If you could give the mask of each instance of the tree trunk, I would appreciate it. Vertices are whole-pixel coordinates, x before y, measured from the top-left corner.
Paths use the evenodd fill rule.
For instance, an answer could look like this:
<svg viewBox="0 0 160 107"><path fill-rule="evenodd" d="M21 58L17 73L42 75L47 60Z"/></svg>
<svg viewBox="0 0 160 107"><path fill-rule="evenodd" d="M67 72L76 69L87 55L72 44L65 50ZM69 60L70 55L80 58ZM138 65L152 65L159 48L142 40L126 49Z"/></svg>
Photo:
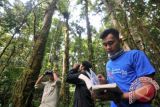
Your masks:
<svg viewBox="0 0 160 107"><path fill-rule="evenodd" d="M86 24L87 29L88 43L88 51L89 49L88 53L89 51L88 55L88 59L93 65L93 52L92 41L92 37L91 30L90 23L88 15L88 0L85 0L85 10Z"/></svg>
<svg viewBox="0 0 160 107"><path fill-rule="evenodd" d="M30 66L26 68L20 78L16 83L12 94L13 106L16 107L30 107L32 106L31 103L33 97L34 87L35 82L37 79L40 72L40 70L42 66L42 62L44 55L45 48L45 44L46 44L49 32L51 25L53 13L56 7L56 4L57 0L52 0L52 2L51 2L46 10L45 14L44 19L43 25L40 33L36 41L35 42L33 49L33 53L31 57L29 62L30 64Z"/></svg>
<svg viewBox="0 0 160 107"><path fill-rule="evenodd" d="M68 22L69 18L69 14L67 12L68 16L64 18L67 20L65 21L66 27L64 28L65 32L65 39L64 37L65 47L63 59L63 66L62 79L61 92L60 90L61 96L60 94L62 101L63 99L64 107L69 107L69 101L70 103L69 98L69 84L66 83L66 75L69 70L69 26Z"/></svg>
<svg viewBox="0 0 160 107"><path fill-rule="evenodd" d="M82 44L82 40L81 33L79 33L78 36L78 43L80 47L79 47L77 51L78 51L77 54L78 52L77 58L78 56L77 60L78 59L77 61L80 61L82 53L82 49L81 48Z"/></svg>
<svg viewBox="0 0 160 107"><path fill-rule="evenodd" d="M3 66L1 64L0 69L1 67L2 66L2 68L0 74L0 80L2 78L3 74L3 72L5 69L10 63L11 57L14 55L15 51L15 46L14 46L9 57L8 58L5 65Z"/></svg>

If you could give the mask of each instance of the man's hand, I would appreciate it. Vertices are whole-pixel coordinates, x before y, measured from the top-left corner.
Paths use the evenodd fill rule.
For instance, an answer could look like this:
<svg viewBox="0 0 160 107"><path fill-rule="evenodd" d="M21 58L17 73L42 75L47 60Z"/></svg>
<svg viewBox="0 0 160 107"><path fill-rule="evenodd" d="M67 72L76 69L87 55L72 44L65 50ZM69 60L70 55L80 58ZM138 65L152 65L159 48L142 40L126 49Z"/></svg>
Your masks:
<svg viewBox="0 0 160 107"><path fill-rule="evenodd" d="M106 84L106 80L104 76L102 74L98 74L97 77L101 85L102 84Z"/></svg>
<svg viewBox="0 0 160 107"><path fill-rule="evenodd" d="M78 70L80 66L80 64L74 64L73 67L73 69Z"/></svg>

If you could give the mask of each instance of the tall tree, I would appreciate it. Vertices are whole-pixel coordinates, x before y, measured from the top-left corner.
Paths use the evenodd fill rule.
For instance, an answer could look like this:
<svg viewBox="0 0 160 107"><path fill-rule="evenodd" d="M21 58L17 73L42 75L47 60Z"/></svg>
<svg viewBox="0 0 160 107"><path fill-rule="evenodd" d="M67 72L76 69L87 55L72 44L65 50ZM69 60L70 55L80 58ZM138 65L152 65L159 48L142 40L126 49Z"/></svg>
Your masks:
<svg viewBox="0 0 160 107"><path fill-rule="evenodd" d="M31 107L31 102L33 97L34 87L35 82L37 79L40 72L41 66L42 68L42 63L45 49L45 45L47 41L48 36L51 25L52 19L53 14L56 7L57 0L52 0L52 2L51 2L46 10L44 17L44 19L42 27L40 34L37 34L38 36L36 41L35 42L33 50L33 53L31 57L29 62L30 66L25 69L22 75L15 85L15 87L13 93L13 106L16 107Z"/></svg>
<svg viewBox="0 0 160 107"><path fill-rule="evenodd" d="M69 107L69 101L70 103L69 98L69 85L65 82L66 80L66 75L69 70L69 24L68 22L69 18L69 14L68 12L64 12L63 15L65 20L64 35L64 46L65 44L64 48L65 46L63 60L63 64L62 79L61 93L61 97L63 100L63 102L65 107Z"/></svg>
<svg viewBox="0 0 160 107"><path fill-rule="evenodd" d="M64 20L64 28L63 26L64 34L64 47L63 58L63 62L62 77L62 81L60 93L60 99L63 99L60 101L63 101L63 106L68 107L69 107L70 100L69 97L69 84L66 83L66 75L69 70L69 64L70 66L69 61L69 2L70 4L69 0L61 0L57 3L59 3L58 8L58 9L63 16Z"/></svg>
<svg viewBox="0 0 160 107"><path fill-rule="evenodd" d="M93 60L93 53L92 40L92 36L90 23L89 18L89 11L88 13L89 7L88 9L89 5L89 1L88 0L84 0L85 2L84 7L85 5L85 10L86 24L87 31L88 43L88 51L89 49L88 53L89 51L88 55L88 59L92 64Z"/></svg>
<svg viewBox="0 0 160 107"><path fill-rule="evenodd" d="M77 24L75 24L77 35L78 33L77 44L75 48L77 52L77 61L81 61L80 60L82 56L82 48L81 50L82 44L82 33L84 32L84 28Z"/></svg>

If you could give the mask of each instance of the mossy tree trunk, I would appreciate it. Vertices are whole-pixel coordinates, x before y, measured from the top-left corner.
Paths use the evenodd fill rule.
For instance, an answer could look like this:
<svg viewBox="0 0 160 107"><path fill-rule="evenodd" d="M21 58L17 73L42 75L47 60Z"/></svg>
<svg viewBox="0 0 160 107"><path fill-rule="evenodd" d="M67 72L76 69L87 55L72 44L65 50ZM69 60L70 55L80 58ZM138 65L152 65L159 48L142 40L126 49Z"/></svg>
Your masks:
<svg viewBox="0 0 160 107"><path fill-rule="evenodd" d="M85 11L86 25L87 30L88 42L88 53L89 51L88 56L88 60L93 64L94 64L93 61L93 53L92 40L92 36L90 23L89 19L88 10L88 6L89 2L88 4L89 1L88 0L84 0L85 2Z"/></svg>
<svg viewBox="0 0 160 107"><path fill-rule="evenodd" d="M42 68L42 63L44 55L45 47L47 40L49 32L51 26L52 18L54 11L56 7L56 4L57 0L52 0L52 1L47 8L45 13L44 18L43 25L41 31L38 35L37 40L36 38L35 43L33 49L33 53L30 59L29 63L30 65L25 69L20 77L20 79L16 82L12 95L12 102L14 107L32 107L31 103L32 101L34 89L35 80L36 81L40 72L41 66Z"/></svg>
<svg viewBox="0 0 160 107"><path fill-rule="evenodd" d="M69 91L69 85L70 84L66 83L66 75L69 70L69 26L68 22L69 18L69 14L68 12L64 12L63 14L65 19L65 22L64 33L65 31L64 36L65 36L64 39L64 46L65 44L64 48L65 46L63 60L63 66L62 77L62 81L61 92L60 90L61 95L60 95L62 100L63 100L64 107L69 107L70 100L69 95L70 94Z"/></svg>

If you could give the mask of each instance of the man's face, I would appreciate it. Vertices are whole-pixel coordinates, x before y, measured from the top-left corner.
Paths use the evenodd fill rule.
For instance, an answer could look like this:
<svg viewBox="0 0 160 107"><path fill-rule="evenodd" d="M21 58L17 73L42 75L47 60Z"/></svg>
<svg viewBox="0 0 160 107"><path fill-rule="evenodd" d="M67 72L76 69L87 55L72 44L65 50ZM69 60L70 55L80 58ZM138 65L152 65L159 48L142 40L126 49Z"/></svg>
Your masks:
<svg viewBox="0 0 160 107"><path fill-rule="evenodd" d="M107 34L109 35L105 37L102 41L103 41L103 45L105 49L108 53L112 55L116 53L118 50L119 52L120 46L120 40L115 37L111 34Z"/></svg>

